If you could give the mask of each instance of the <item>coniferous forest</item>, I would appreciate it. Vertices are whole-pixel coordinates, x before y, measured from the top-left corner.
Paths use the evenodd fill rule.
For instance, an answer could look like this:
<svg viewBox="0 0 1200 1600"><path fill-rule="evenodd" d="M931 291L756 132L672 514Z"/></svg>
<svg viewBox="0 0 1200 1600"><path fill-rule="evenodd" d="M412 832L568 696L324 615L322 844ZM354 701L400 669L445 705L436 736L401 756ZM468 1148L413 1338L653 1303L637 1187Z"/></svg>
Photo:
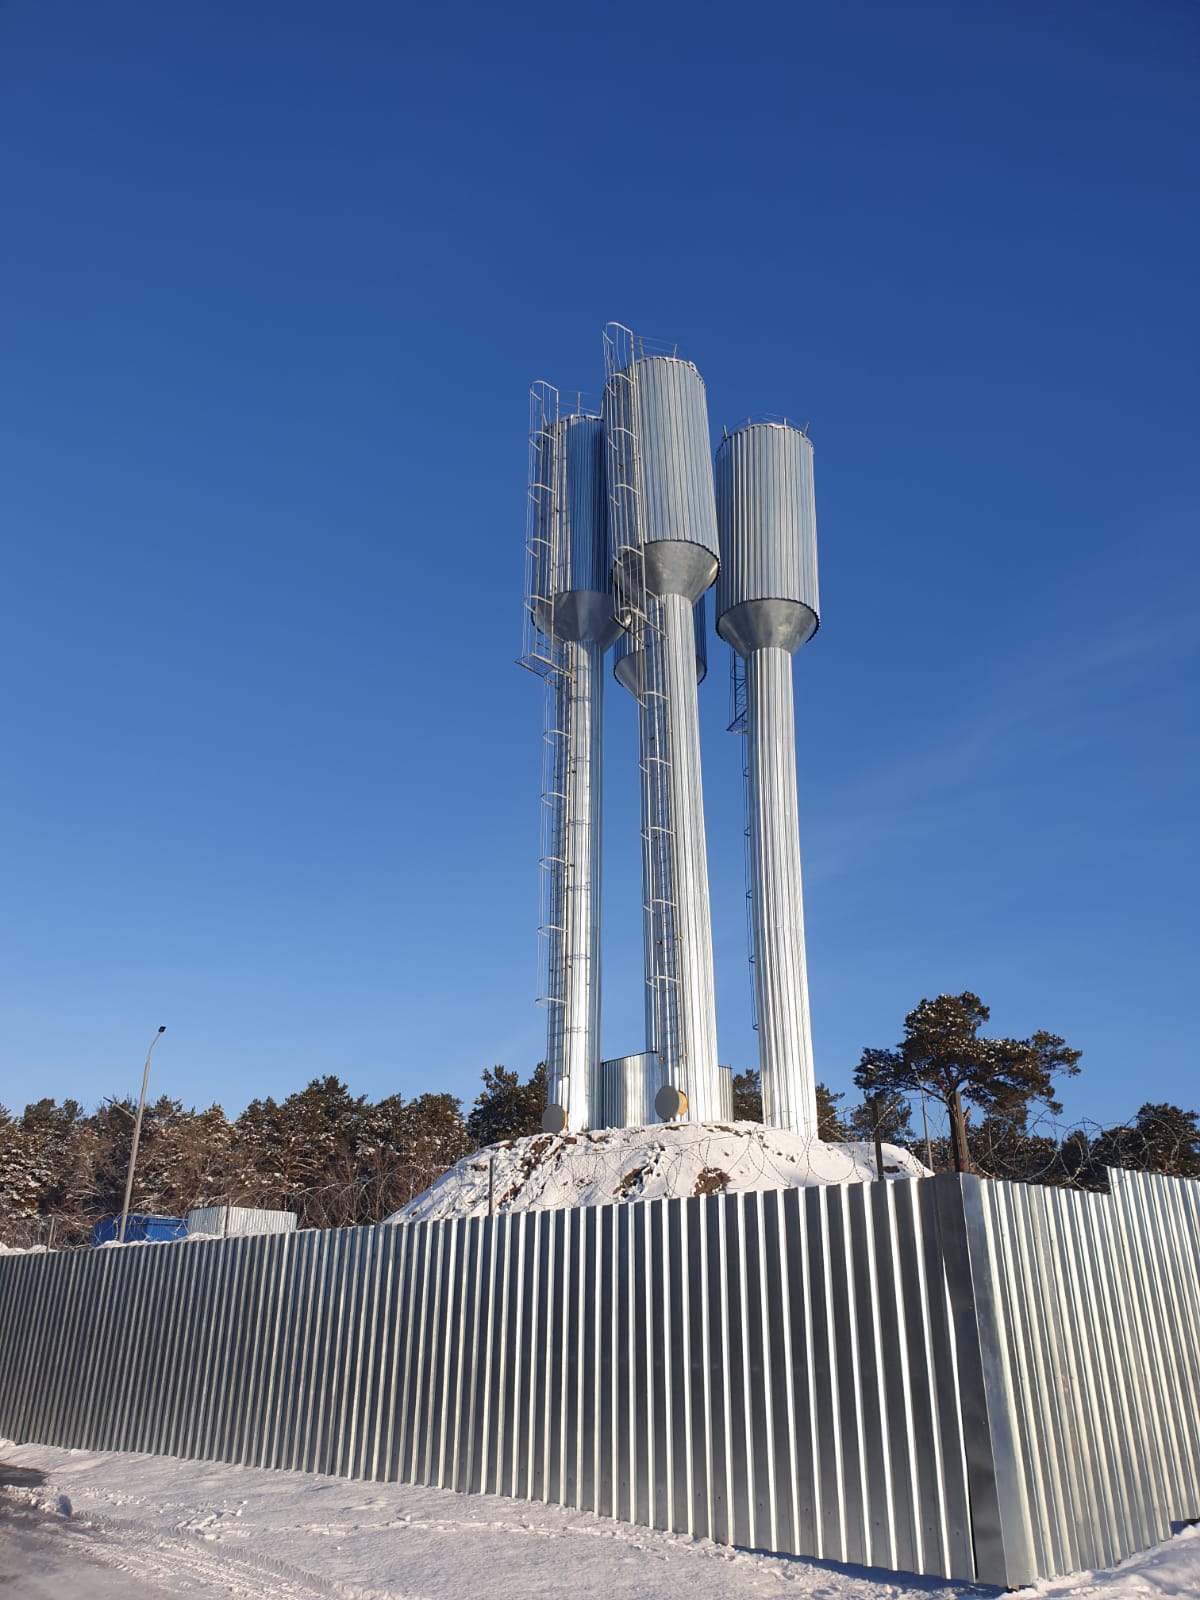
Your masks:
<svg viewBox="0 0 1200 1600"><path fill-rule="evenodd" d="M131 1210L180 1218L194 1206L223 1203L294 1210L302 1227L340 1227L382 1222L464 1156L490 1143L538 1132L546 1100L546 1070L541 1064L526 1078L501 1065L484 1070L480 1093L468 1112L452 1094L391 1095L373 1102L330 1074L281 1099L256 1099L232 1119L217 1105L198 1111L165 1096L146 1105ZM867 1048L853 1074L859 1099L817 1085L819 1135L829 1142L882 1139L909 1148L936 1171L971 1171L990 1178L1103 1188L1105 1167L1120 1166L1200 1178L1200 1121L1195 1111L1149 1100L1121 1125L1062 1124L1054 1081L1079 1073L1079 1053L1046 1031L1021 1040L986 1037L987 1007L973 994L923 1000L906 1019L904 1039L892 1049ZM90 1111L74 1101L44 1098L15 1113L0 1107L0 1242L10 1247L87 1245L95 1222L119 1213L128 1169L136 1105L128 1099L109 1099ZM756 1070L734 1075L734 1117L761 1122L762 1099Z"/></svg>

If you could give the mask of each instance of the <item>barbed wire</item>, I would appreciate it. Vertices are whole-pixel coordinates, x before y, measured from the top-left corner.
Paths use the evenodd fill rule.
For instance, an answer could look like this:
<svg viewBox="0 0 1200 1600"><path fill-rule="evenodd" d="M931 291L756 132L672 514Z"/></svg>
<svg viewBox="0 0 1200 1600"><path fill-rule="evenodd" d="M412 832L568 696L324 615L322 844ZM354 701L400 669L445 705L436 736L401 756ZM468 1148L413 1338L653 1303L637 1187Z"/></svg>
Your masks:
<svg viewBox="0 0 1200 1600"><path fill-rule="evenodd" d="M967 1120L966 1135L972 1170L978 1175L1093 1190L1105 1186L1104 1170L1109 1167L1135 1167L1174 1175L1200 1177L1200 1131L1193 1116L1174 1107L1147 1106L1134 1118L1105 1123L1093 1118L1068 1119L1044 1109L1027 1109L1020 1118L988 1117ZM937 1172L953 1169L951 1120L945 1105L931 1100L926 1103L931 1161L927 1160L924 1133L907 1134L900 1142ZM890 1120L882 1118L882 1130L886 1139ZM1154 1115L1161 1109L1173 1114L1168 1118Z"/></svg>

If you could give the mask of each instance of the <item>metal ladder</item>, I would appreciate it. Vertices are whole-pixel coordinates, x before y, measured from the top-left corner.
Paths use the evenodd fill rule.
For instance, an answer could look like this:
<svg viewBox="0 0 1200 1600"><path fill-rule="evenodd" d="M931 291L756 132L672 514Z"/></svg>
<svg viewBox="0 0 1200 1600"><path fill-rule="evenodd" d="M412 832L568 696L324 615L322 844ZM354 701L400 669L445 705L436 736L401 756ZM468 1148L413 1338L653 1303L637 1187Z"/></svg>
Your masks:
<svg viewBox="0 0 1200 1600"><path fill-rule="evenodd" d="M544 688L542 778L540 804L538 1005L560 1016L565 1002L565 909L571 868L566 852L566 788L567 740L560 713L569 691L570 672L563 649L543 624L552 614L551 576L557 569L560 528L560 449L556 430L560 415L558 389L541 381L531 386L524 626L520 664L542 679ZM562 1069L563 1028L547 1023L547 1066L556 1078Z"/></svg>

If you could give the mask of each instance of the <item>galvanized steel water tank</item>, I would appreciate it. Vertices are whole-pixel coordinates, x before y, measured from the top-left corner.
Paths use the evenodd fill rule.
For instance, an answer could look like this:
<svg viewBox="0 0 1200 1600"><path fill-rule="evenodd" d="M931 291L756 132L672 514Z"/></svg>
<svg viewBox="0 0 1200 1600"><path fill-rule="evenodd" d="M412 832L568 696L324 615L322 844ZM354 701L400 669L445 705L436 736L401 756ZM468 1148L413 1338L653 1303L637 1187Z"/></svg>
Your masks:
<svg viewBox="0 0 1200 1600"><path fill-rule="evenodd" d="M616 473L637 492L638 515L630 519L644 558L646 587L652 594L681 593L694 603L711 586L718 568L718 545L705 388L696 366L673 356L639 356L609 379L604 395L604 413ZM622 552L614 549L614 562L620 568Z"/></svg>
<svg viewBox="0 0 1200 1600"><path fill-rule="evenodd" d="M784 422L751 423L723 437L716 458L716 501L721 543L721 563L716 590L717 631L743 657L758 648L781 648L792 654L816 632L819 619L812 446L804 432Z"/></svg>
<svg viewBox="0 0 1200 1600"><path fill-rule="evenodd" d="M641 1127L655 1122L654 1099L663 1081L662 1067L657 1057L645 1052L602 1061L600 1068L601 1090L601 1126L615 1128Z"/></svg>
<svg viewBox="0 0 1200 1600"><path fill-rule="evenodd" d="M536 500L533 551L532 600L535 622L544 633L562 641L611 643L620 629L614 620L607 533L607 491L605 434L600 416L575 413L554 421L535 439L536 479L541 488Z"/></svg>

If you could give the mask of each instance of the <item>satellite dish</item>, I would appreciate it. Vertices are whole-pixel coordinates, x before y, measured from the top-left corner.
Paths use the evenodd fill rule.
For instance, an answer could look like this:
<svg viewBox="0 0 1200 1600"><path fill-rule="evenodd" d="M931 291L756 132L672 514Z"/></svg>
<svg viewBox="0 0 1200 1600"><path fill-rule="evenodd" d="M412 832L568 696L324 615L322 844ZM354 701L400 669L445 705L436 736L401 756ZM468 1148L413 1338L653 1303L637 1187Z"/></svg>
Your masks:
<svg viewBox="0 0 1200 1600"><path fill-rule="evenodd" d="M544 1133L553 1135L565 1132L567 1127L567 1113L561 1105L555 1104L549 1104L543 1114L541 1120L541 1128Z"/></svg>
<svg viewBox="0 0 1200 1600"><path fill-rule="evenodd" d="M655 1111L661 1121L668 1122L679 1119L686 1114L688 1107L687 1095L672 1084L662 1085L655 1096Z"/></svg>

